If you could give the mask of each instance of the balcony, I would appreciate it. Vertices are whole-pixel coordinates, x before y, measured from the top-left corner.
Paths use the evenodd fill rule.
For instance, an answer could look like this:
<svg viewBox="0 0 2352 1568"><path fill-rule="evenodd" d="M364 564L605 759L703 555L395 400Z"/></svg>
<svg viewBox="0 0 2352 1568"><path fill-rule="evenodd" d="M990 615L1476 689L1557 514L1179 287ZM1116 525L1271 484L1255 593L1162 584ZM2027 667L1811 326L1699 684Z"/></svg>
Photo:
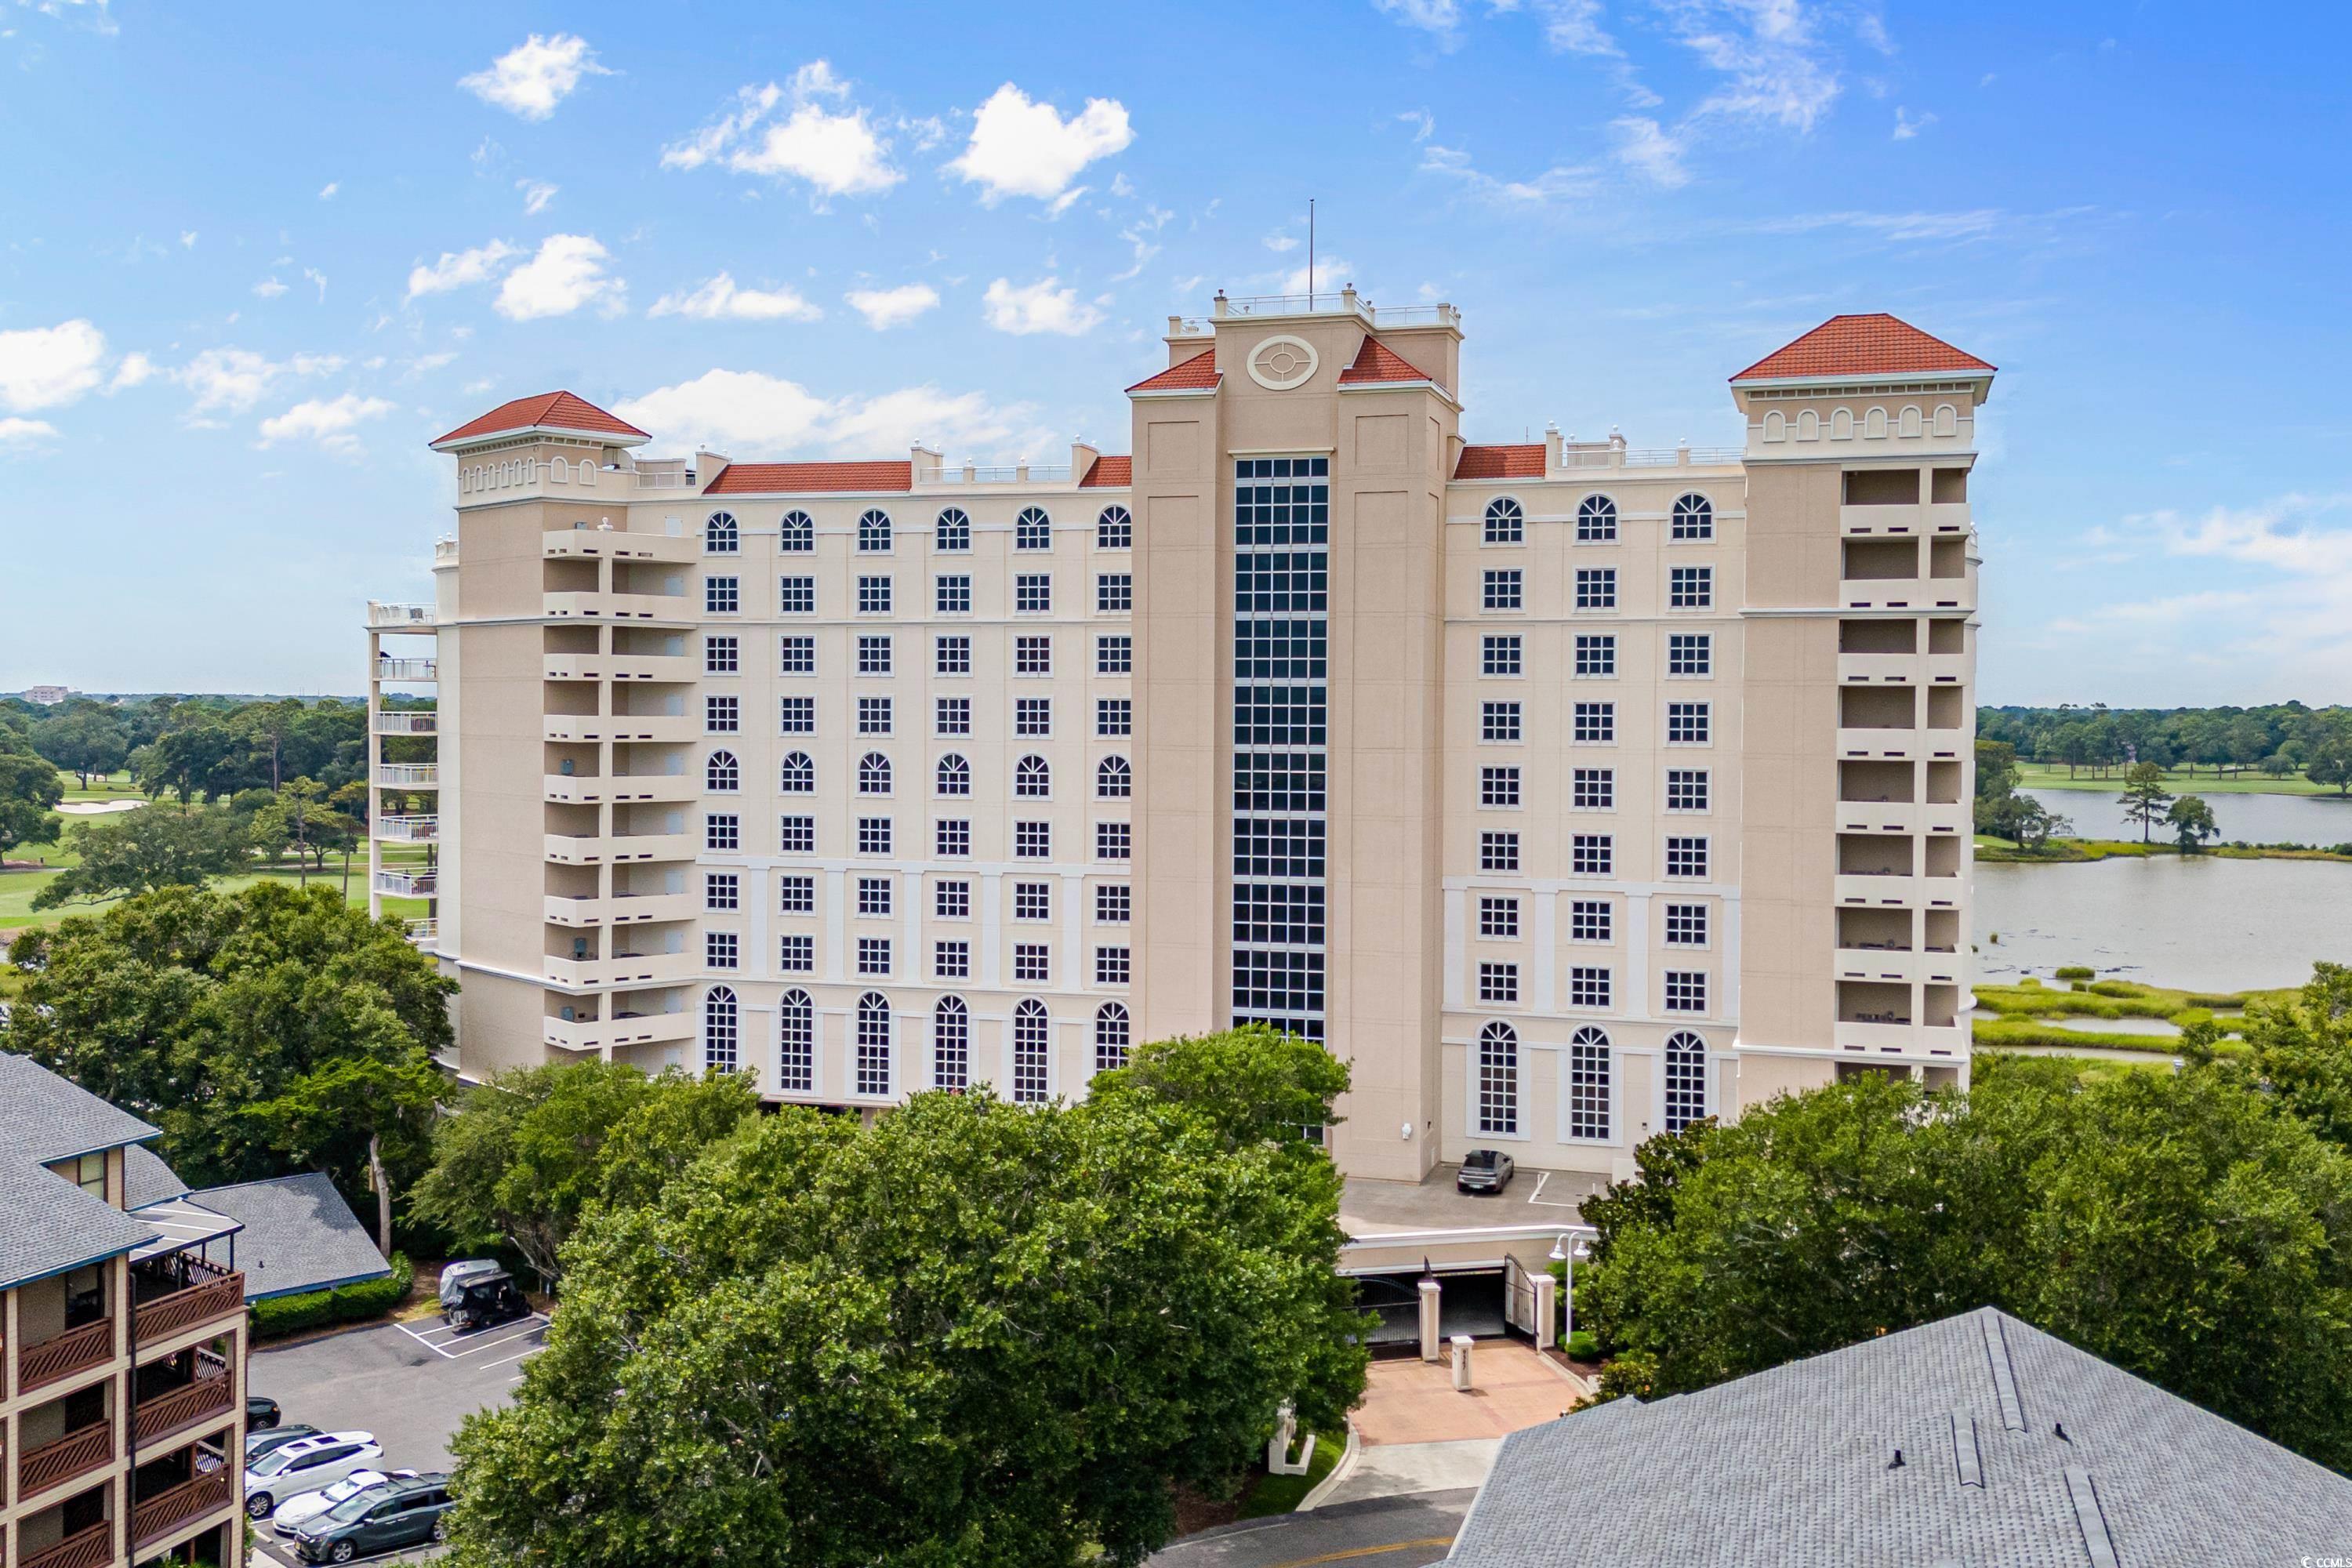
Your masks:
<svg viewBox="0 0 2352 1568"><path fill-rule="evenodd" d="M1969 503L1964 502L1843 505L1840 510L1841 532L1847 537L1922 537L1967 535L1972 528Z"/></svg>
<svg viewBox="0 0 2352 1568"><path fill-rule="evenodd" d="M594 837L550 834L544 837L544 856L549 862L569 865L591 865L625 862L692 861L699 852L697 839L687 834Z"/></svg>
<svg viewBox="0 0 2352 1568"><path fill-rule="evenodd" d="M542 553L545 558L653 562L668 564L682 564L698 560L703 552L700 539L692 536L655 534L601 529L575 529L543 532Z"/></svg>
<svg viewBox="0 0 2352 1568"><path fill-rule="evenodd" d="M683 595L652 595L614 592L552 592L543 595L543 614L551 620L597 623L690 625L699 615L694 602Z"/></svg>
<svg viewBox="0 0 2352 1568"><path fill-rule="evenodd" d="M418 948L430 951L437 945L437 918L411 919L404 922L404 933L411 943Z"/></svg>
<svg viewBox="0 0 2352 1568"><path fill-rule="evenodd" d="M549 804L593 805L607 803L681 803L695 800L700 793L699 776L683 772L677 773L653 773L603 776L549 774L543 777L543 800Z"/></svg>
<svg viewBox="0 0 2352 1568"><path fill-rule="evenodd" d="M437 659L434 658L378 658L374 679L380 682L432 682L437 680Z"/></svg>
<svg viewBox="0 0 2352 1568"><path fill-rule="evenodd" d="M110 1464L115 1453L114 1433L110 1420L102 1419L44 1445L23 1451L16 1459L16 1497L22 1501Z"/></svg>
<svg viewBox="0 0 2352 1568"><path fill-rule="evenodd" d="M377 784L381 787L404 790L438 789L438 763L378 763L375 770Z"/></svg>
<svg viewBox="0 0 2352 1568"><path fill-rule="evenodd" d="M1968 675L1969 660L1964 654L1867 653L1840 653L1838 679L1843 685L1964 685Z"/></svg>
<svg viewBox="0 0 2352 1568"><path fill-rule="evenodd" d="M433 627L436 621L436 608L431 605L375 602L371 600L367 605L367 626L372 629L425 629Z"/></svg>
<svg viewBox="0 0 2352 1568"><path fill-rule="evenodd" d="M373 837L381 841L416 843L433 842L437 839L437 816L428 815L378 816L372 825Z"/></svg>
<svg viewBox="0 0 2352 1568"><path fill-rule="evenodd" d="M1969 1047L1964 1025L1941 1026L1915 1024L1908 1021L1891 1022L1840 1019L1832 1025L1832 1042L1840 1051L1888 1056L1961 1057L1968 1054Z"/></svg>
<svg viewBox="0 0 2352 1568"><path fill-rule="evenodd" d="M437 710L378 710L372 716L372 731L379 734L437 735Z"/></svg>
<svg viewBox="0 0 2352 1568"><path fill-rule="evenodd" d="M1839 728L1834 734L1838 756L1843 759L1948 760L1962 758L1971 748L1969 737L1960 731L1888 728Z"/></svg>
<svg viewBox="0 0 2352 1568"><path fill-rule="evenodd" d="M238 1500L236 1486L242 1468L226 1464L221 1468L173 1486L150 1498L140 1500L133 1509L132 1536L134 1552L194 1521L233 1506Z"/></svg>
<svg viewBox="0 0 2352 1568"><path fill-rule="evenodd" d="M404 898L432 898L437 894L437 871L430 870L379 869L373 873L372 888L379 895Z"/></svg>
<svg viewBox="0 0 2352 1568"><path fill-rule="evenodd" d="M1929 833L1956 834L1970 830L1973 807L1958 804L1841 801L1835 804L1833 823L1838 831L1905 834Z"/></svg>
<svg viewBox="0 0 2352 1568"><path fill-rule="evenodd" d="M111 1361L115 1352L116 1326L111 1315L89 1321L40 1342L18 1350L17 1385L21 1394Z"/></svg>
<svg viewBox="0 0 2352 1568"><path fill-rule="evenodd" d="M696 661L685 655L616 655L588 653L545 654L543 660L543 678L550 680L585 680L650 681L688 683L698 678Z"/></svg>
<svg viewBox="0 0 2352 1568"><path fill-rule="evenodd" d="M548 894L543 900L545 921L574 930L642 923L649 921L691 920L699 912L698 901L694 894L681 892L574 898Z"/></svg>
<svg viewBox="0 0 2352 1568"><path fill-rule="evenodd" d="M575 959L549 955L544 961L544 972L550 984L569 988L580 988L679 984L698 974L700 968L699 955L682 952L622 955L603 958Z"/></svg>
<svg viewBox="0 0 2352 1568"><path fill-rule="evenodd" d="M1834 974L1841 981L1901 984L1918 982L1957 984L1962 965L1959 954L1949 950L1896 948L1864 945L1842 945L1835 953Z"/></svg>
<svg viewBox="0 0 2352 1568"><path fill-rule="evenodd" d="M682 714L640 715L550 715L544 719L543 736L547 742L589 743L603 742L688 743L699 736L698 721Z"/></svg>
<svg viewBox="0 0 2352 1568"><path fill-rule="evenodd" d="M1922 613L1939 611L1973 611L1977 606L1977 581L1973 565L1963 574L1955 576L1841 578L1839 605L1845 609L1906 610Z"/></svg>
<svg viewBox="0 0 2352 1568"><path fill-rule="evenodd" d="M653 1044L688 1041L695 1037L695 1014L682 1010L677 1012L616 1016L607 1020L568 1020L551 1016L544 1020L544 1044L572 1051L602 1051Z"/></svg>
<svg viewBox="0 0 2352 1568"><path fill-rule="evenodd" d="M112 1520L104 1520L68 1536L52 1546L23 1559L19 1568L107 1568L116 1561Z"/></svg>
<svg viewBox="0 0 2352 1568"><path fill-rule="evenodd" d="M1948 909L1957 908L1967 893L1967 882L1959 877L1843 872L1833 875L1833 900L1841 906L1864 907Z"/></svg>
<svg viewBox="0 0 2352 1568"><path fill-rule="evenodd" d="M142 1450L232 1410L234 1384L224 1363L217 1369L154 1397L143 1400L136 1406L133 1420L134 1438Z"/></svg>
<svg viewBox="0 0 2352 1568"><path fill-rule="evenodd" d="M192 1256L182 1255L176 1266L164 1259L142 1263L133 1268L134 1337L143 1348L215 1320L243 1315L245 1275L219 1268Z"/></svg>

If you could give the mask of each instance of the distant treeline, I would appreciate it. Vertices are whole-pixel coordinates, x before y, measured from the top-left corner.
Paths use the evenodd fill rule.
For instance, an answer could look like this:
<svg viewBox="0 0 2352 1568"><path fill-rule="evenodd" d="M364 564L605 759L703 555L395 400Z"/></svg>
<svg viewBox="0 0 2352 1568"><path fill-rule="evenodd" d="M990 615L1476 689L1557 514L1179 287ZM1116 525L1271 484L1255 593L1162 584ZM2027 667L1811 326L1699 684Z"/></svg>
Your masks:
<svg viewBox="0 0 2352 1568"><path fill-rule="evenodd" d="M43 759L88 781L128 769L133 783L151 795L216 802L253 790L274 791L297 779L312 780L323 795L364 784L367 766L365 704L343 699L307 700L293 698L242 701L222 697L165 697L138 701L105 701L80 696L44 708L13 698L0 700L0 732L11 732Z"/></svg>
<svg viewBox="0 0 2352 1568"><path fill-rule="evenodd" d="M2104 705L2045 707L1982 707L1978 710L1978 737L2012 745L2021 759L2101 773L2141 761L2171 770L2211 767L2218 774L2252 770L2281 777L2302 773L2318 783L2343 788L2352 780L2352 709L2339 705L2320 709L2290 702L2252 708L2111 709Z"/></svg>

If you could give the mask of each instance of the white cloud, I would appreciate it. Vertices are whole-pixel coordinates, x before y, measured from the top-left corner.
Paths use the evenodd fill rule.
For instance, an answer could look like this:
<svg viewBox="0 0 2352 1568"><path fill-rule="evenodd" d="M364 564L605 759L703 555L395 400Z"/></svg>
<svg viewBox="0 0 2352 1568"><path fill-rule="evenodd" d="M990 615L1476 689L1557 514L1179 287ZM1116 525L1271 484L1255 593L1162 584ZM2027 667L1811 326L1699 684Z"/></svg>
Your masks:
<svg viewBox="0 0 2352 1568"><path fill-rule="evenodd" d="M1049 200L1060 197L1087 163L1115 154L1133 143L1134 134L1126 108L1116 100L1089 99L1082 110L1066 121L1048 101L1034 101L1010 81L1000 87L976 111L971 135L964 153L946 166L968 182L981 185L982 203L992 205L1009 195Z"/></svg>
<svg viewBox="0 0 2352 1568"><path fill-rule="evenodd" d="M738 90L736 108L702 127L691 137L664 148L660 161L663 167L695 169L722 156L740 138L772 110L782 96L782 89L772 82L761 87L745 87Z"/></svg>
<svg viewBox="0 0 2352 1568"><path fill-rule="evenodd" d="M662 295L649 310L648 316L683 315L704 320L730 319L758 321L787 320L810 321L821 318L823 311L787 286L766 291L740 289L729 274L723 271L690 292Z"/></svg>
<svg viewBox="0 0 2352 1568"><path fill-rule="evenodd" d="M334 373L344 364L340 355L298 354L284 362L274 362L256 352L232 347L205 350L171 374L173 380L195 394L192 414L200 416L218 411L241 412L255 404L273 384L289 377L301 378Z"/></svg>
<svg viewBox="0 0 2352 1568"><path fill-rule="evenodd" d="M559 191L558 185L547 182L523 179L516 181L517 188L524 193L526 216L536 216L544 210Z"/></svg>
<svg viewBox="0 0 2352 1568"><path fill-rule="evenodd" d="M347 453L358 449L353 429L362 421L378 418L393 411L394 405L387 400L348 393L331 400L309 400L296 405L281 415L262 420L258 445L265 447L286 440L310 440L331 450Z"/></svg>
<svg viewBox="0 0 2352 1568"><path fill-rule="evenodd" d="M1263 242L1267 249L1279 254L1297 248L1302 242L1297 237L1287 235L1277 234L1266 236Z"/></svg>
<svg viewBox="0 0 2352 1568"><path fill-rule="evenodd" d="M1937 122L1937 117L1932 112L1923 112L1916 117L1911 116L1905 107L1898 105L1892 139L1898 141L1912 139L1917 136L1921 131Z"/></svg>
<svg viewBox="0 0 2352 1568"><path fill-rule="evenodd" d="M179 241L184 248L193 248L197 241L198 236L197 231L182 231L179 237Z"/></svg>
<svg viewBox="0 0 2352 1568"><path fill-rule="evenodd" d="M845 100L850 93L850 83L834 75L828 61L819 58L798 68L792 79L791 89L796 100L804 100L817 97L829 97Z"/></svg>
<svg viewBox="0 0 2352 1568"><path fill-rule="evenodd" d="M327 279L323 272L316 268L305 268L302 274L305 279L313 283L317 287L320 302L323 303L327 289Z"/></svg>
<svg viewBox="0 0 2352 1568"><path fill-rule="evenodd" d="M863 108L828 109L817 100L846 100L851 84L835 76L828 63L819 58L798 68L788 89L773 82L740 89L731 108L686 139L663 148L662 166L692 170L720 160L734 172L806 181L823 197L881 192L900 182L905 174L887 162L888 144ZM772 116L789 99L793 108L782 123L772 122Z"/></svg>
<svg viewBox="0 0 2352 1568"><path fill-rule="evenodd" d="M584 76L614 74L596 61L593 49L577 35L559 34L547 37L533 34L486 69L461 78L458 84L486 102L530 121L548 120L561 101L574 90Z"/></svg>
<svg viewBox="0 0 2352 1568"><path fill-rule="evenodd" d="M87 319L75 319L54 327L0 331L0 405L21 413L71 404L99 384L106 350L104 335Z"/></svg>
<svg viewBox="0 0 2352 1568"><path fill-rule="evenodd" d="M1317 256L1313 268L1312 291L1318 294L1335 293L1355 279L1353 263L1328 252ZM1303 264L1278 278L1274 292L1285 295L1304 295L1310 291L1309 268Z"/></svg>
<svg viewBox="0 0 2352 1568"><path fill-rule="evenodd" d="M847 302L861 314L873 330L884 331L910 322L939 305L941 297L929 284L913 283L889 289L852 290L845 296Z"/></svg>
<svg viewBox="0 0 2352 1568"><path fill-rule="evenodd" d="M1613 38L1600 25L1602 7L1599 0L1544 0L1538 5L1544 20L1544 36L1548 46L1556 51L1609 57L1618 56L1621 52Z"/></svg>
<svg viewBox="0 0 2352 1568"><path fill-rule="evenodd" d="M318 193L318 199L323 201L332 200L340 191L340 183L331 181Z"/></svg>
<svg viewBox="0 0 2352 1568"><path fill-rule="evenodd" d="M125 355L119 364L106 389L109 394L138 386L152 378L156 368L147 353L134 351Z"/></svg>
<svg viewBox="0 0 2352 1568"><path fill-rule="evenodd" d="M1074 288L1061 288L1057 278L1050 277L1017 289L1003 277L991 283L983 296L985 321L995 330L1019 335L1042 333L1079 336L1101 321L1102 310L1078 300Z"/></svg>
<svg viewBox="0 0 2352 1568"><path fill-rule="evenodd" d="M515 247L502 240L495 240L484 246L457 253L444 252L431 267L420 263L411 270L405 300L488 281L497 275L505 263L520 253Z"/></svg>
<svg viewBox="0 0 2352 1568"><path fill-rule="evenodd" d="M1662 8L1677 37L1708 67L1730 79L1700 103L1693 117L1714 116L1773 122L1801 132L1809 132L1842 90L1834 59L1815 31L1816 16L1800 0L1663 0Z"/></svg>
<svg viewBox="0 0 2352 1568"><path fill-rule="evenodd" d="M1110 282L1122 281L1138 276L1163 247L1153 238L1174 216L1169 209L1160 209L1147 203L1143 216L1120 231L1119 237L1131 245L1132 254L1129 268L1110 276Z"/></svg>
<svg viewBox="0 0 2352 1568"><path fill-rule="evenodd" d="M609 313L623 309L625 282L604 272L608 250L592 237L561 234L548 237L533 258L507 274L494 304L499 312L511 320L526 321L569 314L585 305L595 304Z"/></svg>
<svg viewBox="0 0 2352 1568"><path fill-rule="evenodd" d="M58 433L56 427L45 421L13 416L0 417L0 446L26 446L55 437Z"/></svg>
<svg viewBox="0 0 2352 1568"><path fill-rule="evenodd" d="M1020 456L1049 448L1055 437L1036 422L1028 405L997 406L979 394L950 395L927 384L869 396L821 397L798 383L760 373L714 369L693 380L664 387L615 405L615 414L671 441L705 443L719 449L782 454L901 455L919 438L950 450L985 456Z"/></svg>
<svg viewBox="0 0 2352 1568"><path fill-rule="evenodd" d="M1399 112L1394 118L1400 121L1409 123L1414 127L1413 141L1417 142L1427 141L1434 132L1434 116L1428 110L1423 109Z"/></svg>
<svg viewBox="0 0 2352 1568"><path fill-rule="evenodd" d="M1374 0L1375 9L1396 18L1401 24L1428 32L1450 45L1454 41L1462 17L1459 0Z"/></svg>
<svg viewBox="0 0 2352 1568"><path fill-rule="evenodd" d="M252 292L258 297L266 299L275 299L288 291L288 286L275 277L270 277L263 279L253 287Z"/></svg>
<svg viewBox="0 0 2352 1568"><path fill-rule="evenodd" d="M1685 145L1679 135L1664 132L1654 119L1628 115L1611 121L1617 142L1613 153L1617 161L1658 187L1675 188L1686 184L1690 177L1682 162Z"/></svg>
<svg viewBox="0 0 2352 1568"><path fill-rule="evenodd" d="M1425 146L1420 169L1458 180L1471 195L1499 206L1522 208L1549 205L1590 195L1598 185L1593 170L1583 166L1556 165L1528 179L1505 179L1476 169L1467 151L1430 142Z"/></svg>

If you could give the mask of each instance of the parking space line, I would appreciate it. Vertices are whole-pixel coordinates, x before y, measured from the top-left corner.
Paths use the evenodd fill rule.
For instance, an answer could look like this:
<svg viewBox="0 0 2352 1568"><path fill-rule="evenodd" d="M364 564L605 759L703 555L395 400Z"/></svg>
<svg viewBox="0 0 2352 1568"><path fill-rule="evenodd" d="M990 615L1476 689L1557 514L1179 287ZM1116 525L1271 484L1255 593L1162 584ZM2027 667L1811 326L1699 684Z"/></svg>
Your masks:
<svg viewBox="0 0 2352 1568"><path fill-rule="evenodd" d="M443 1359L458 1359L424 1335L410 1328L404 1323L394 1323L395 1327L425 1348Z"/></svg>
<svg viewBox="0 0 2352 1568"><path fill-rule="evenodd" d="M524 1352L488 1363L483 1363L481 1370L485 1370L524 1359L539 1352L545 1348L544 1345L533 1345Z"/></svg>
<svg viewBox="0 0 2352 1568"><path fill-rule="evenodd" d="M524 1326L518 1332L504 1335L495 1340L469 1344L462 1351L442 1352L451 1360L466 1359L482 1351L526 1337L543 1327L548 1320L535 1316L530 1319L522 1321Z"/></svg>

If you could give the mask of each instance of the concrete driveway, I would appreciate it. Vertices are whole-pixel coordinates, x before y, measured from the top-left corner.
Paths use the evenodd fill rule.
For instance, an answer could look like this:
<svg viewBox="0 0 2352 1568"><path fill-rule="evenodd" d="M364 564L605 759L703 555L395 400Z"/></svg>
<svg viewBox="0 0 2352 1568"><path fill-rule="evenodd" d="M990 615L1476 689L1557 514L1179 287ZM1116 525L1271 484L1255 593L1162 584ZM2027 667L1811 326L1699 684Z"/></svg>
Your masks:
<svg viewBox="0 0 2352 1568"><path fill-rule="evenodd" d="M1349 1568L1419 1568L1443 1561L1475 1494L1475 1488L1328 1506L1312 1511L1249 1521L1201 1533L1172 1544L1148 1560L1148 1568L1299 1568L1343 1562Z"/></svg>

